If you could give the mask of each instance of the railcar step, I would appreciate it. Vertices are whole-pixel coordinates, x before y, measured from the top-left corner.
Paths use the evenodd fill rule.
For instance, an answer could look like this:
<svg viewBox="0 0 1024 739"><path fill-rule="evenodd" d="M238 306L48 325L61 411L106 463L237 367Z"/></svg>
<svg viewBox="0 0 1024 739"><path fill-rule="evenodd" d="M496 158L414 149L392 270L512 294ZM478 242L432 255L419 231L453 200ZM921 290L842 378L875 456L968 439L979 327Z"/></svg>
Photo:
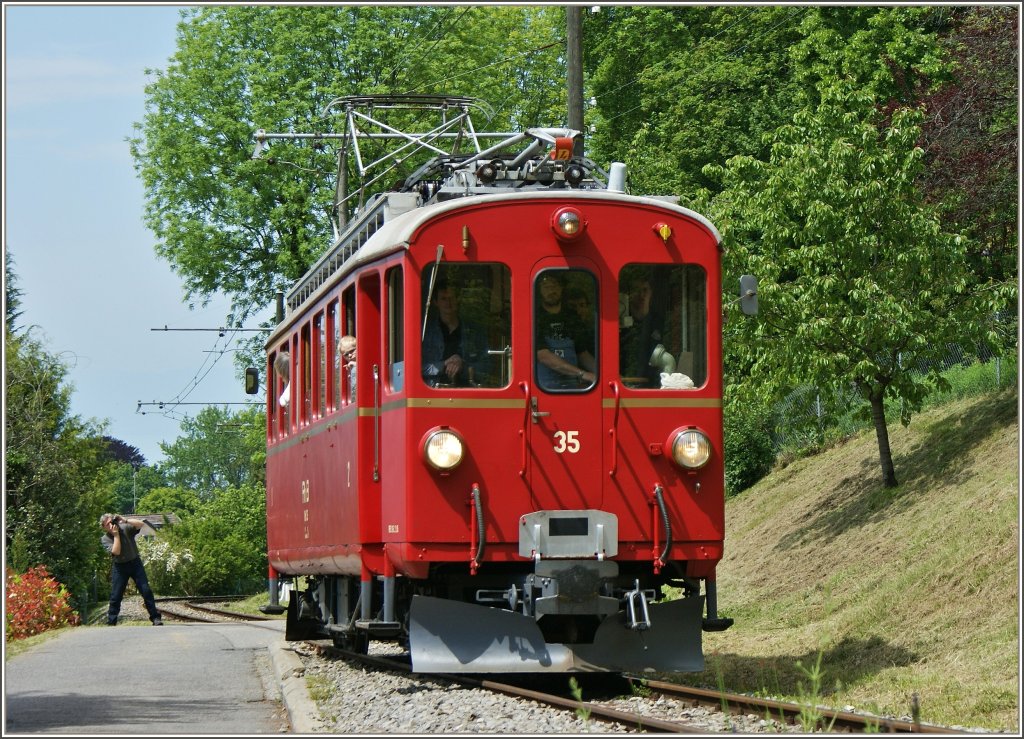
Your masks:
<svg viewBox="0 0 1024 739"><path fill-rule="evenodd" d="M376 637L383 637L396 636L402 633L402 628L400 622L389 622L374 620L355 620L355 627L360 630L364 630L369 632Z"/></svg>

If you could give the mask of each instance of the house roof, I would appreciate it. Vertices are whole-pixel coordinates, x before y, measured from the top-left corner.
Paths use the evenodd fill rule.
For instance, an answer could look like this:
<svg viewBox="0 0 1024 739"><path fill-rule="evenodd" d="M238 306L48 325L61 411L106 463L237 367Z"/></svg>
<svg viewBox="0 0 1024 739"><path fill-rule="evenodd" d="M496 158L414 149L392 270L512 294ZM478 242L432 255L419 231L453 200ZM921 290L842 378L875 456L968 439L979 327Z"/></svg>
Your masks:
<svg viewBox="0 0 1024 739"><path fill-rule="evenodd" d="M175 513L155 513L151 514L136 514L132 517L142 520L145 524L139 533L144 536L153 536L162 528L166 525L174 525L180 523L180 519Z"/></svg>

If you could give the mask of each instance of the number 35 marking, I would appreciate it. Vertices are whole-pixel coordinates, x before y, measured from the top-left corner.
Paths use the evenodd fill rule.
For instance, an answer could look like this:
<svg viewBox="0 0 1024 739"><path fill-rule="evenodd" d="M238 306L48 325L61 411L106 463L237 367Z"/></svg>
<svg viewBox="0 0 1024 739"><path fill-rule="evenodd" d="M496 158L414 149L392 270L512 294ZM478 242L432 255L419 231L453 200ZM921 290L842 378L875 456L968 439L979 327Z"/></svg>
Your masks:
<svg viewBox="0 0 1024 739"><path fill-rule="evenodd" d="M561 454L566 452L573 454L578 453L580 449L580 444L578 438L578 431L573 430L569 431L556 431L554 435L557 442L554 448L555 452Z"/></svg>

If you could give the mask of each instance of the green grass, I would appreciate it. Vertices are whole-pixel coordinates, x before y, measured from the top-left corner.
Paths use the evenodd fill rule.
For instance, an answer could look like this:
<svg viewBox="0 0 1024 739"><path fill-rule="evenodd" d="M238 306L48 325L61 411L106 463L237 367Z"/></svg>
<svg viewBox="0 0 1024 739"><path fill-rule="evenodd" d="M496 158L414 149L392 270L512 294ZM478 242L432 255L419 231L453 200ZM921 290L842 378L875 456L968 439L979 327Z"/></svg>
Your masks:
<svg viewBox="0 0 1024 739"><path fill-rule="evenodd" d="M60 634L68 629L76 627L67 626L62 628L49 630L23 639L11 640L5 640L4 656L6 661L56 637Z"/></svg>
<svg viewBox="0 0 1024 739"><path fill-rule="evenodd" d="M228 609L242 613L264 616L271 618L283 619L287 616L283 613L279 615L265 614L258 609L269 604L269 594L266 589L256 594L242 600L236 601L231 603ZM287 603L279 603L283 606L287 606Z"/></svg>
<svg viewBox="0 0 1024 739"><path fill-rule="evenodd" d="M816 456L800 459L726 502L726 555L718 569L719 611L737 622L728 632L705 634L706 672L685 680L712 687L721 679L730 688L806 701L809 691L824 704L841 709L847 705L890 715L910 716L912 695L918 694L922 722L1015 731L1019 730L1019 562L1018 397L1014 389L961 399L917 414L907 429L897 424L889 429L899 488L882 488L874 432L868 430Z"/></svg>

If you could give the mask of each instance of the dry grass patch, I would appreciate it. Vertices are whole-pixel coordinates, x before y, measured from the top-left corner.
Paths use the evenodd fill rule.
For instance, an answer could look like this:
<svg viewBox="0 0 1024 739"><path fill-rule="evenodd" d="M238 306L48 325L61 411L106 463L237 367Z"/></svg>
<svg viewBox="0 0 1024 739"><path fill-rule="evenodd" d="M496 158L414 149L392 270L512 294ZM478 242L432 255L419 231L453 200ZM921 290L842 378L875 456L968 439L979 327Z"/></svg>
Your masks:
<svg viewBox="0 0 1024 739"><path fill-rule="evenodd" d="M1017 731L1019 727L1019 489L1017 392L1007 392L960 401L916 416L909 428L889 428L899 488L882 488L874 432L866 433L820 455L795 462L728 502L726 555L718 571L720 612L736 619L736 625L725 633L704 635L708 669L696 681L713 686L721 679L729 688L797 698L807 684L806 670L821 658L823 703L842 708L847 704L888 714L909 715L911 694L919 695L923 722Z"/></svg>

